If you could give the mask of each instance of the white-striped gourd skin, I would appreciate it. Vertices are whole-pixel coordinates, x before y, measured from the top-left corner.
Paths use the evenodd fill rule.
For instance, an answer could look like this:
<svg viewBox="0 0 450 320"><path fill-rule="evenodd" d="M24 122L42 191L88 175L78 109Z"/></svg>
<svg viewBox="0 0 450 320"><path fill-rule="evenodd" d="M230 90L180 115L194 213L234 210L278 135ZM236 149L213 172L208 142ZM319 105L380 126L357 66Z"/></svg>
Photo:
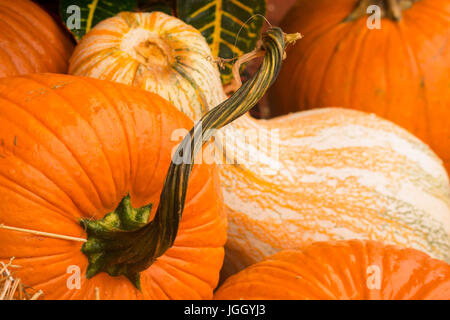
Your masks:
<svg viewBox="0 0 450 320"><path fill-rule="evenodd" d="M233 128L244 130L248 137L237 136L240 154L252 154L259 163L220 166L221 181L229 220L228 242L226 248L225 273L232 273L282 249L298 248L317 240L371 239L418 249L436 258L450 261L450 188L448 178L441 162L427 146L406 131L391 123L369 114L340 108L331 108L314 111L302 112L266 121L253 119L247 114L223 131L230 136ZM210 62L211 51L199 33L179 20L161 13L141 14L122 13L99 24L85 36L76 49L70 68L72 73L126 83L144 88L167 98L194 120L198 120L203 112L222 102L226 97L221 87L218 69ZM180 53L194 86L174 69L165 66L158 48L145 53L147 60L143 64L137 54L133 57L133 50L119 50L124 37L136 25L151 32L151 41L158 44L162 51ZM245 144L244 139L252 140L251 134L278 128L279 138L273 141L279 148L274 152L259 145ZM135 44L146 43L144 32L138 40L130 41ZM192 93L193 99L187 99L186 90ZM233 146L226 145L227 155ZM201 101L207 101L207 107Z"/></svg>
<svg viewBox="0 0 450 320"><path fill-rule="evenodd" d="M113 81L129 85L133 85L158 94L170 101L192 119L199 119L208 108L217 104L217 97L225 98L221 85L219 72L210 52L208 45L198 30L180 20L160 12L142 13L122 12L116 16L105 20L96 25L80 42L70 60L69 73L75 75L84 76Z"/></svg>
<svg viewBox="0 0 450 320"><path fill-rule="evenodd" d="M370 239L417 249L427 253L434 257L450 262L450 191L448 177L441 160L423 143L405 130L372 114L341 108L328 108L296 113L265 121L255 121L246 116L235 127L250 128L279 129L278 154L263 151L266 160L255 165L226 166L221 169L221 178L229 223L224 275L231 274L283 249L295 249L316 241L351 239ZM272 169L275 162L280 170Z"/></svg>

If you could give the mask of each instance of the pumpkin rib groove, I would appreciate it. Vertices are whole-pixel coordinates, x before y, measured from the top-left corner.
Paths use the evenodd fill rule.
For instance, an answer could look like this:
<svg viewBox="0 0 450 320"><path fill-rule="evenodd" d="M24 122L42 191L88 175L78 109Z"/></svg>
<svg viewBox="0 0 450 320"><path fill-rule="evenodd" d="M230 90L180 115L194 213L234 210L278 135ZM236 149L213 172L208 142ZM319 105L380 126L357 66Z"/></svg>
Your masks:
<svg viewBox="0 0 450 320"><path fill-rule="evenodd" d="M244 286L246 287L254 285L261 285L266 288L269 284L265 278L266 281L255 280L255 279L250 280L246 279ZM283 285L277 282L271 282L270 284L270 288L279 288L286 292L287 291L294 294L297 292L294 290L290 289ZM313 300L317 300L321 299L321 296L317 295L315 297L313 293L311 293L312 297L310 298ZM235 290L239 292L239 284L235 284L230 281L230 285L235 286L236 286ZM334 295L333 296L331 292L328 291L323 292L331 296L327 299L333 299ZM252 298L254 297L250 297L247 299L254 300L258 300L260 299ZM223 288L226 289L226 287L224 284Z"/></svg>
<svg viewBox="0 0 450 320"><path fill-rule="evenodd" d="M309 252L302 252L302 258L306 258L305 261L309 262L304 268L300 268L296 271L300 271L304 274L305 272L308 273L309 277L312 280L307 282L311 283L313 281L318 284L318 288L321 292L325 293L331 297L335 296L331 290L328 290L326 286L331 284L330 279L325 279L329 281L326 284L323 278L322 280L320 276L328 271L324 266L318 264L319 261L314 258L316 257L309 255ZM268 259L269 262L275 263L275 259ZM316 294L320 294L317 291Z"/></svg>
<svg viewBox="0 0 450 320"><path fill-rule="evenodd" d="M383 110L380 110L380 115L385 119L387 119L389 112L392 96L391 90L388 89L391 87L391 80L390 72L393 68L390 68L390 46L392 39L392 34L388 30L392 29L390 24L386 24L387 33L384 45L385 46L385 50L383 55L384 59L384 69L383 71L385 83L385 97L386 103Z"/></svg>
<svg viewBox="0 0 450 320"><path fill-rule="evenodd" d="M128 157L126 158L130 161L128 166L131 172L131 151L127 133L125 129L123 120L122 115L117 108L115 101L108 97L104 89L100 86L96 85L95 81L88 81L88 78L81 77L80 81L94 88L103 98L109 105L111 105L119 120L122 133L126 141L127 151ZM116 198L119 194L120 189L116 180L113 173L113 167L109 158L106 154L103 143L99 142L102 146L102 150L109 166L110 170L111 178L114 182L115 190L114 194L115 192ZM128 182L125 175L123 182L127 184ZM123 198L125 195L120 195L120 198ZM118 89L117 92L121 92Z"/></svg>
<svg viewBox="0 0 450 320"><path fill-rule="evenodd" d="M170 271L182 273L182 274L186 275L193 280L202 283L205 287L210 287L215 286L200 278L196 275L179 268L178 268L165 260L160 262L163 264L169 267L170 268L164 268L164 271L173 278L178 279L176 275L170 272ZM182 285L190 290L191 290L191 286L190 288L187 283L182 283ZM200 296L199 294L199 298L201 298Z"/></svg>
<svg viewBox="0 0 450 320"><path fill-rule="evenodd" d="M11 61L14 68L17 72L24 72L23 68L24 69L34 69L34 68L29 61L25 57L16 43L10 43L11 46L13 46L13 50L11 52L10 47L6 48L2 46L0 46L0 50L1 49L9 56ZM17 59L14 59L14 55L20 57L20 62L21 64L25 64L26 65L22 67L18 65L18 63ZM12 41L7 41L10 42Z"/></svg>
<svg viewBox="0 0 450 320"><path fill-rule="evenodd" d="M40 63L43 63L47 70L52 70L51 62L44 58L48 55L52 55L52 63L54 60L57 64L58 69L63 68L66 64L65 60L69 57L63 55L62 48L58 48L62 50L60 50L52 45L47 46L43 45L48 43L48 39L42 37L41 33L36 31L32 28L24 30L21 26L26 26L27 22L26 18L19 14L19 16L22 21L17 20L17 16L15 16L16 20L12 22L16 22L14 26L6 24L16 34L23 40L22 44L26 45L32 49L35 54L36 59L41 59ZM26 39L26 32L30 32L33 39ZM42 53L37 49L41 49L44 51Z"/></svg>
<svg viewBox="0 0 450 320"><path fill-rule="evenodd" d="M201 197L201 193L202 194L207 190L207 186L211 183L212 183L212 177L210 176L209 175L207 180L204 180L204 182L201 187L191 199L190 197L190 201L194 201L194 202L199 198ZM183 229L186 230L188 229Z"/></svg>
<svg viewBox="0 0 450 320"><path fill-rule="evenodd" d="M22 13L15 10L10 10L13 8L4 6L0 3L0 9L4 9L7 11L13 12L15 13L11 15L13 18L14 16L18 26L24 25L31 21L31 20L22 15ZM52 51L56 53L59 58L59 62L58 66L60 67L65 65L65 61L64 63L65 58L62 53L56 48L52 45L43 48L46 54L51 54ZM35 37L42 43L48 43L48 39L42 37L42 34L39 32L35 32L34 28L30 28L29 30L33 35ZM26 41L22 42L25 44L30 45L30 44L22 35L18 35ZM19 21L18 22L17 17L23 18L24 21ZM48 61L44 59L45 60L41 60L48 66ZM35 29L38 30L42 30L40 29ZM38 53L38 57L40 56Z"/></svg>
<svg viewBox="0 0 450 320"><path fill-rule="evenodd" d="M159 278L154 276L151 276L152 281L155 283L164 295L166 299L171 300L172 298L171 296L165 289ZM152 267L154 266L155 269L159 269L159 272L162 273L167 273L164 269L160 267L160 265L155 263ZM171 275L168 276L172 277Z"/></svg>
<svg viewBox="0 0 450 320"><path fill-rule="evenodd" d="M129 182L127 182L128 184L128 189L131 189L131 181L133 181L133 178L135 174L134 172L136 171L134 168L133 161L133 157L132 153L133 153L131 144L130 139L131 138L126 125L123 116L118 107L114 103L114 107L119 115L119 116L126 141L128 152L129 169L128 178ZM126 96L123 92L122 90L118 90L117 92L119 96L120 96L122 100L120 101L127 101L127 97ZM132 119L134 123L135 119L130 109L129 108L125 108L124 112L127 112L128 116ZM134 133L136 128L132 127L132 129Z"/></svg>
<svg viewBox="0 0 450 320"><path fill-rule="evenodd" d="M411 275L411 277L416 277L414 278L422 280L427 283L419 287L414 288L416 292L408 292L409 296L408 299L425 299L426 294L432 290L434 290L441 285L445 285L445 283L441 283L434 277L428 280L424 276L424 275L420 273L421 269L428 268L436 268L436 262L425 258L427 257L422 253L421 256L421 263L420 268L416 268ZM450 273L447 272L447 275L450 276Z"/></svg>
<svg viewBox="0 0 450 320"><path fill-rule="evenodd" d="M90 182L93 188L96 192L97 197L101 204L104 205L103 201L100 197L99 191L95 185L94 185L92 180L87 173L85 169L81 164L79 160L68 147L66 143L65 143L47 126L35 116L31 113L25 108L21 105L16 103L8 98L5 98L5 96L0 97L2 98L9 101L31 117L45 129L55 137L66 149L72 156L75 161L79 165L85 176ZM95 207L96 207L92 201L91 204ZM82 190L82 186L80 186L81 188Z"/></svg>
<svg viewBox="0 0 450 320"><path fill-rule="evenodd" d="M341 42L344 40L347 33L342 30L340 30L343 35L343 37L338 40L335 45L327 61L324 65L324 71L320 80L319 81L318 89L316 93L316 97L314 99L316 105L319 105L318 99L320 98L321 90L323 89L325 82L326 77L325 76L334 58L336 51L338 48Z"/></svg>
<svg viewBox="0 0 450 320"><path fill-rule="evenodd" d="M38 172L54 185L62 192L64 192L55 182L46 175L44 174L39 170L28 162L24 161L25 160L16 156L15 157L24 163L37 172ZM68 197L71 201L74 206L79 212L83 212L73 201L70 197ZM39 197L41 197L40 196L34 193L33 194L35 195ZM50 203L48 200L44 199L43 200ZM27 189L23 187L26 191ZM8 190L10 190L9 188ZM81 189L81 186L80 187Z"/></svg>
<svg viewBox="0 0 450 320"><path fill-rule="evenodd" d="M31 261L40 260L44 260L50 257L53 258L63 257L67 255L68 256L72 255L72 253L66 249L63 249L65 250L54 254L48 254L36 256L25 256L15 257L14 262L18 265L19 265L30 262ZM1 257L0 260L4 259L5 261L8 260L9 262L10 257ZM58 239L54 239L55 241ZM76 248L75 251L77 250Z"/></svg>
<svg viewBox="0 0 450 320"><path fill-rule="evenodd" d="M335 266L327 264L322 264L322 258L311 255L309 251L305 250L302 254L306 258L305 260L309 262L309 266L311 270L309 274L324 292L328 292L329 295L336 298L332 291L325 288L330 287L339 287L340 292L345 293L347 298L352 295L349 295L346 286L341 278L327 278L327 283L320 279L323 271L323 274L335 273L338 271ZM339 266L342 262L339 256L332 260L340 262L335 264ZM334 252L330 252L330 256L332 256ZM317 270L317 272L312 272L312 270ZM321 270L317 269L322 266Z"/></svg>
<svg viewBox="0 0 450 320"><path fill-rule="evenodd" d="M7 9L9 9L15 13L11 16L18 16L22 17L25 21L29 22L35 29L41 31L32 33L43 43L48 43L48 39L43 36L43 32L49 34L46 27L42 24L40 19L35 18L36 11L30 10L31 11L23 10L14 10L18 8L14 6L5 7L0 2L0 7ZM66 64L64 61L69 58L70 54L65 54L64 44L57 42L52 42L48 48L45 48L46 51L50 49L55 51L61 59L62 65ZM65 38L62 34L57 36L58 40L64 40L65 44L72 42L67 38ZM39 5L35 5L32 1L33 7L37 6L40 10L39 14L43 17L43 10ZM49 16L44 16L45 19L53 21L53 18ZM55 27L59 29L59 25ZM31 15L27 15L28 12ZM51 37L48 38L51 39Z"/></svg>
<svg viewBox="0 0 450 320"><path fill-rule="evenodd" d="M325 283L317 278L312 274L311 274L314 279L307 279L307 282L313 289L315 284L317 286L316 290L323 294L327 295L331 298L335 297L331 291L326 289L326 283ZM278 274L282 272L286 272L286 270L280 270L278 266L265 265L263 266L258 266L258 271L262 272L264 275L264 269L270 269L277 270ZM295 280L297 276L298 278L298 273L293 270L290 270L290 272ZM270 285L279 283L277 282L279 281L274 281L273 283L271 280ZM319 292L316 292L316 293L318 297L320 296ZM291 291L293 292L295 291L292 287ZM301 281L305 281L304 277ZM269 281L265 282L269 284Z"/></svg>
<svg viewBox="0 0 450 320"><path fill-rule="evenodd" d="M293 74L296 74L298 70L304 69L304 65L308 59L312 56L320 42L321 39L331 32L340 28L344 29L348 29L347 25L340 26L336 26L331 23L330 22L330 27L326 29L321 32L318 31L318 35L310 42L310 48L304 53L304 57L305 57L304 61L296 66L296 68L293 72ZM303 108L303 106L308 104L308 102L306 101L301 102L297 100L297 104L302 108ZM300 91L305 90L306 83L303 84L305 85L300 86ZM295 79L297 80L296 82L300 81L300 79ZM294 84L291 84L291 87L294 87ZM343 30L340 31L343 32ZM291 50L293 50L292 47Z"/></svg>
<svg viewBox="0 0 450 320"><path fill-rule="evenodd" d="M61 281L61 278L66 278L68 274L67 273L63 271L63 273L57 276L56 276L49 274L50 279L46 280L42 282L36 283L30 283L30 286L35 287L40 287L50 285L57 282ZM80 274L84 275L86 268L84 265L82 268L80 266ZM69 264L70 263L70 259L68 259Z"/></svg>
<svg viewBox="0 0 450 320"><path fill-rule="evenodd" d="M63 272L61 273L55 277L54 274L48 273L46 273L47 278L43 281L37 282L27 281L27 285L31 286L32 287L39 287L44 286L50 284L54 282L58 282L63 277L67 277L68 275L65 270L59 270ZM57 262L58 263L63 264L64 261L68 261L67 265L70 265L71 256L71 252L67 250L67 258L61 260L53 261L53 263ZM84 274L86 268L84 264L83 266L79 266L81 270L80 274ZM20 265L22 258L20 259L15 259L14 262L18 265ZM49 257L47 256L42 256L38 258L42 258L44 259ZM54 257L56 256L52 256L50 257Z"/></svg>
<svg viewBox="0 0 450 320"><path fill-rule="evenodd" d="M180 227L179 229L184 231L185 232L189 232L200 231L205 228L216 223L216 221L211 221L205 224L200 225L187 228L180 225ZM215 246L211 246L210 248L216 248ZM190 247L193 248L200 248L198 247ZM220 220L219 217L218 220ZM192 199L191 201L193 201Z"/></svg>
<svg viewBox="0 0 450 320"><path fill-rule="evenodd" d="M154 116L155 119L161 119L161 121L156 121L154 122L158 125L159 133L159 139L157 139L158 143L158 156L155 158L157 159L156 163L158 164L161 160L161 149L163 134L163 122L164 117L162 117L162 111L159 105L155 108L156 112ZM147 180L151 182L154 178L157 172L156 171L156 165L151 175L150 174ZM153 103L155 102L151 101L148 95L146 95L146 99L149 103ZM139 177L135 176L133 181L133 185L135 185L136 181ZM136 167L139 168L139 158L137 158L137 162Z"/></svg>
<svg viewBox="0 0 450 320"><path fill-rule="evenodd" d="M49 181L53 184L62 192L66 194L62 188L56 182L33 165L32 164L16 154L15 157L32 168L32 169L41 174ZM66 171L68 175L71 175L71 171L66 168L62 161L57 158L46 148L42 147L47 152L54 157L55 161L60 162L62 167ZM68 194L67 195L69 199L70 199L72 203L80 212L84 212ZM7 99L3 96L0 98L8 101L17 107L21 110L24 110L15 103ZM74 180L78 185L81 191L84 187L79 184L77 180L73 178L73 182ZM43 127L46 131L53 135L54 135L52 131L47 128ZM30 140L34 140L31 134L27 134ZM8 119L8 121L12 123L17 127L17 124ZM96 207L94 203L91 201L92 207ZM36 121L36 119L32 116L31 117ZM59 140L55 135L55 137L59 142ZM26 114L30 115L29 113L25 112ZM26 133L22 129L22 132ZM100 202L102 200L98 199Z"/></svg>
<svg viewBox="0 0 450 320"><path fill-rule="evenodd" d="M24 58L29 58L32 56L33 65L36 65L36 61L41 60L41 63L43 63L45 68L49 69L49 61L45 59L42 59L42 55L38 52L35 46L35 42L31 41L24 36L23 32L19 32L16 28L21 28L17 26L12 27L8 22L7 24L8 18L0 19L0 25L2 32L4 32L13 35L17 38L21 39L23 41L19 41L23 47L24 46L31 51L26 56L22 54L22 51L20 51L20 55ZM34 70L36 73L42 70ZM40 47L45 51L47 49ZM19 52L14 52L15 55Z"/></svg>
<svg viewBox="0 0 450 320"><path fill-rule="evenodd" d="M349 67L349 70L352 70L351 74L352 74L351 80L352 86L352 90L350 90L345 100L345 105L353 105L355 97L355 87L358 82L357 80L358 68L361 64L362 59L363 61L363 56L370 33L368 28L362 28L363 30L360 42L354 41L357 48L356 58L353 67ZM359 28L359 24L355 22L354 27Z"/></svg>
<svg viewBox="0 0 450 320"><path fill-rule="evenodd" d="M102 152L104 160L108 166L111 176L112 181L114 182L111 165L109 160L105 153L104 146L97 131L95 130L90 121L84 118L78 111L73 103L63 95L50 87L43 82L36 80L33 75L25 75L24 77L31 81L36 83L46 88L48 92L53 94L57 96L64 101L67 106L69 106L72 111L79 116L79 119L83 120L86 124L91 130ZM106 208L107 207L106 200L101 197L101 193L97 185L95 185L93 180L88 175L86 170L83 166L81 162L78 158L63 140L45 124L42 121L41 123L47 127L63 145L65 145L67 149L72 155L91 182L95 189L103 206ZM117 190L114 190L115 197L113 197L117 199ZM37 117L34 118L39 121Z"/></svg>
<svg viewBox="0 0 450 320"><path fill-rule="evenodd" d="M0 187L16 194L24 199L28 200L60 216L68 219L73 222L76 218L74 216L66 214L65 210L63 210L57 206L53 203L39 195L22 185L17 181L13 181L9 178L4 175L5 174L0 173ZM10 183L15 184L21 189L28 193L28 196L22 193L17 190L13 190L7 186L2 184L1 179L5 179ZM35 197L39 199L44 203L42 203L32 198ZM34 197L30 197L31 194ZM46 231L44 230L38 230L41 231ZM46 204L51 206L44 205Z"/></svg>
<svg viewBox="0 0 450 320"><path fill-rule="evenodd" d="M335 261L341 261L335 265L329 266L329 268L333 272L342 274L344 276L343 278L333 279L334 284L335 283L339 282L342 289L341 290L346 292L346 296L349 298L353 297L359 288L358 288L357 284L354 280L348 269L349 265L348 261L344 261L340 255L336 256L337 252L331 252L330 255L335 257ZM357 244L351 244L354 246L361 247Z"/></svg>
<svg viewBox="0 0 450 320"><path fill-rule="evenodd" d="M398 257L399 256L392 257L391 253L385 250L382 255L381 260L383 264L382 266L382 270L388 270L392 272L392 273L397 272L399 272L397 270L393 270L391 269L392 263L392 261L396 261ZM407 291L402 289L408 287L408 283L406 280L400 287L396 289L397 292L393 295L391 291L389 294L388 299L404 299L405 297L405 291ZM417 269L416 269L412 271L410 276L411 278L415 277L418 271L421 271ZM429 265L428 263L424 263L423 259L421 259L422 267L423 268L424 268ZM411 291L406 293L411 294ZM420 278L420 273L419 276Z"/></svg>
<svg viewBox="0 0 450 320"><path fill-rule="evenodd" d="M169 254L165 255L163 262L162 260L161 262L170 266L173 268L177 269L179 271L189 275L202 282L208 285L209 286L213 287L214 285L207 280L199 277L199 275L197 275L185 269L182 269L182 268L171 263L170 264L170 260L174 260L183 262L184 264L183 260L175 257L173 257ZM219 248L221 247L216 247Z"/></svg>
<svg viewBox="0 0 450 320"><path fill-rule="evenodd" d="M338 29L334 26L331 27L319 35L312 41L311 42L311 46L309 50L305 53L305 57L308 57L304 60L307 61L309 57L311 57L316 48L319 43L321 38L325 37L328 33L336 29L336 33ZM332 61L332 59L335 53L333 51L330 56L326 65L328 68L328 64ZM307 104L307 101L303 101L303 103L300 103L300 101L296 101L298 102L296 103L302 107ZM296 69L301 69L303 68L303 64L299 64ZM303 84L305 85L301 86L300 90L305 90L305 86L307 86L307 84ZM347 29L346 26L342 26L342 28L340 29ZM324 73L326 73L326 66L324 70ZM339 30L343 33L344 33L344 30ZM320 94L317 94L316 98L317 100L317 96ZM299 80L298 78L297 81Z"/></svg>
<svg viewBox="0 0 450 320"><path fill-rule="evenodd" d="M380 258L381 264L381 268L382 272L385 272L386 270L390 270L390 266L389 262L391 262L390 257L390 253L387 252L387 250L384 250ZM369 256L375 256L376 258L377 250L378 248L370 243L366 244L367 249L368 247ZM387 297L387 299L395 299L391 291ZM385 287L385 283L381 283L381 286ZM369 294L370 296L370 291Z"/></svg>
<svg viewBox="0 0 450 320"><path fill-rule="evenodd" d="M437 291L441 286L446 286L446 285L445 283L441 283L436 280L432 282L418 288L417 292L411 296L410 300L427 300L431 299L432 300L434 299L432 295L433 291Z"/></svg>
<svg viewBox="0 0 450 320"><path fill-rule="evenodd" d="M404 31L401 24L396 24L395 26L399 34L401 42L405 49L405 53L411 56L411 62L417 70L419 78L425 81L425 74L420 64L416 54L411 44L406 40L404 35ZM423 99L424 114L426 119L426 124L430 123L429 118L429 107L427 91L427 87L425 83L424 84L421 91L421 95ZM435 147L429 125L425 125L426 135L425 139L430 142L430 146L434 149Z"/></svg>
<svg viewBox="0 0 450 320"><path fill-rule="evenodd" d="M367 265L368 267L370 263L369 260L369 253L368 255L369 250L367 245L362 245L358 247L361 251L360 250L361 254L360 255L363 261L362 263L358 264L361 267L357 269L360 271L354 273L361 277L360 278L361 283L363 284L365 279L362 275L367 274ZM365 283L366 286L364 290L362 290L362 299L368 299L370 298L370 294L369 290L366 290L367 286Z"/></svg>

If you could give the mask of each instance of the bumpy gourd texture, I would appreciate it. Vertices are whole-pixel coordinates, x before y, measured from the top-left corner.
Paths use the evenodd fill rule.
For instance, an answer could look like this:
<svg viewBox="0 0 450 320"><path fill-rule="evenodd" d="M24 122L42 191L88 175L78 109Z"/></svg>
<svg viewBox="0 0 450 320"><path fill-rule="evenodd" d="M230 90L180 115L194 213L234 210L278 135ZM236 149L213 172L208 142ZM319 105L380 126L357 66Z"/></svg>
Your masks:
<svg viewBox="0 0 450 320"><path fill-rule="evenodd" d="M447 300L450 296L450 265L436 259L432 259L427 255L416 250L389 246L376 242L351 240L345 241L316 243L297 251L286 250L270 257L261 262L251 266L228 279L216 292L215 299L231 300L248 299L291 299L326 300L330 299L343 300L353 299L358 300L442 299Z"/></svg>
<svg viewBox="0 0 450 320"><path fill-rule="evenodd" d="M314 241L366 238L423 250L433 257L450 260L450 190L448 178L438 158L427 146L401 128L372 115L344 109L327 109L320 111L295 114L267 121L259 121L245 115L222 130L233 143L225 145L224 151L229 155L252 155L257 162L220 166L221 183L229 221L225 274L233 273L282 249L297 248ZM121 47L120 38L105 35L104 29L124 24L122 14L96 26L81 42L71 60L71 70L75 70L74 66L89 65L104 66L93 72L86 70L77 74L116 80L115 74L133 78L136 70L142 68L140 60L119 52L130 61L125 65L115 64L113 73L106 69L112 59L98 56L99 42L110 48L109 39L113 39L116 47ZM201 52L189 52L189 43L184 44L186 48L177 47L191 70L200 70L195 87L210 101L210 109L225 99L217 69L211 67L210 50L202 39ZM148 88L164 95L168 91L181 98L172 97L175 107L186 112L197 120L202 112L201 105L186 103L184 93L178 89L177 77L170 68L161 70L161 85L152 77L145 78ZM165 34L166 26L182 25L177 19L158 13L125 15L130 20L154 21L154 25L161 25L161 34ZM250 144L244 141L256 141L274 128L272 145ZM149 55L144 68L158 68L160 62L159 55ZM170 46L162 35L160 40ZM128 64L135 66L127 69Z"/></svg>
<svg viewBox="0 0 450 320"><path fill-rule="evenodd" d="M153 203L153 213L158 205L160 194L173 150L180 141L171 139L172 131L181 128L191 129L192 122L168 102L155 94L120 84L93 79L61 75L46 74L0 79L0 137L0 223L11 226L77 237L86 238L85 232L78 222L81 218L99 219L116 208L122 198L129 193L134 208ZM149 268L141 274L142 293L137 290L129 280L123 277L111 277L103 272L88 280L84 277L88 260L80 250L83 243L0 229L0 261L8 261L14 255L14 264L21 266L16 275L25 283L37 290L43 289L46 299L94 299L96 287L102 299L190 299L211 298L218 281L218 274L223 262L226 225L217 174L212 165L196 165L189 181L186 203L175 244ZM71 291L66 284L73 273L68 271L68 266L79 266L81 273L81 289Z"/></svg>
<svg viewBox="0 0 450 320"><path fill-rule="evenodd" d="M280 26L286 32L301 32L306 36L294 46L287 51L287 58L271 94L273 116L318 107L341 106L374 113L403 127L424 141L444 160L446 168L450 173L450 116L449 112L450 98L450 47L447 42L450 37L450 2L446 0L422 0L415 2L411 8L403 11L401 20L397 22L387 19L381 19L381 29L370 30L367 26L367 16L352 22L344 22L355 7L359 0L343 0L339 1L323 0L298 0L296 5L288 13Z"/></svg>
<svg viewBox="0 0 450 320"><path fill-rule="evenodd" d="M63 32L62 28L43 10L39 6L28 0L0 0L0 49L0 78L14 75L43 72L66 73L68 66L68 60L73 50L74 45L67 34Z"/></svg>

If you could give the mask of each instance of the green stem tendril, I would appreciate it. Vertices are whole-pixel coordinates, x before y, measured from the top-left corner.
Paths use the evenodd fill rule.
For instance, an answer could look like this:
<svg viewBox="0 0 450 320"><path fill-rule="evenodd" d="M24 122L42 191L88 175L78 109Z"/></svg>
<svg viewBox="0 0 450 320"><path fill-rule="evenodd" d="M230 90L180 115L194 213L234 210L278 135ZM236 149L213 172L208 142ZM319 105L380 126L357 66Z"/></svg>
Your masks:
<svg viewBox="0 0 450 320"><path fill-rule="evenodd" d="M276 78L280 70L286 45L300 38L300 34L285 35L280 28L272 28L262 36L262 45L265 51L264 59L258 72L228 99L204 115L180 144L171 162L160 197L160 202L153 220L148 222L151 210L151 205L138 209L132 208L129 195L123 199L116 210L106 215L103 219L95 221L85 219L80 222L88 234L87 242L82 246L82 251L88 258L89 263L86 276L90 278L101 272L105 272L112 276L126 276L140 291L140 272L150 267L155 260L166 252L174 243L184 207L188 181L193 165L195 156L205 142L211 138L214 129L219 129L243 115L248 111L259 101Z"/></svg>

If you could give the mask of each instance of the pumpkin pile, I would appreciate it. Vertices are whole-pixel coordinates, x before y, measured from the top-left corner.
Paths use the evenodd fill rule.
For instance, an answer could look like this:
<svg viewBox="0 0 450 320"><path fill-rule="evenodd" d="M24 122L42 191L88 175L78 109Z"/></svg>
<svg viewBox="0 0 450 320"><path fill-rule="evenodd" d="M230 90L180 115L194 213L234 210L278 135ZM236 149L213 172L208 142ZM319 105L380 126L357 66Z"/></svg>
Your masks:
<svg viewBox="0 0 450 320"><path fill-rule="evenodd" d="M236 60L235 77L242 63L263 56L259 70L230 96L225 93L218 64L200 30L164 12L122 12L96 23L73 48L72 38L50 15L29 0L11 2L0 1L1 24L10 32L1 35L0 48L0 177L0 276L0 298L93 299L450 299L450 181L443 163L450 140L444 109L448 107L450 60L448 54L449 6L442 1L440 15L428 32L436 39L430 44L425 33L404 50L405 58L389 52L397 49L386 44L387 58L394 68L368 68L382 62L363 58L378 51L360 43L362 54L355 53L355 41L377 36L371 44L379 47L388 32L398 32L406 44L411 18L425 23L429 13L440 6L427 0L365 1L333 1L333 19L322 9L332 2L300 0L288 13L282 28L272 27L262 34L255 50ZM247 112L260 101L273 83L271 109L278 117L266 120L254 118ZM378 4L382 9L382 23L390 26L376 34L365 28L367 6ZM327 64L321 46L334 47L328 38L338 41ZM33 295L17 289L22 282L39 294ZM281 114L314 107L327 107L285 115ZM39 15L40 19L18 13L26 10ZM197 160L210 154L218 162ZM355 72L348 72L348 63L354 63ZM357 56L349 62L347 49Z"/></svg>

